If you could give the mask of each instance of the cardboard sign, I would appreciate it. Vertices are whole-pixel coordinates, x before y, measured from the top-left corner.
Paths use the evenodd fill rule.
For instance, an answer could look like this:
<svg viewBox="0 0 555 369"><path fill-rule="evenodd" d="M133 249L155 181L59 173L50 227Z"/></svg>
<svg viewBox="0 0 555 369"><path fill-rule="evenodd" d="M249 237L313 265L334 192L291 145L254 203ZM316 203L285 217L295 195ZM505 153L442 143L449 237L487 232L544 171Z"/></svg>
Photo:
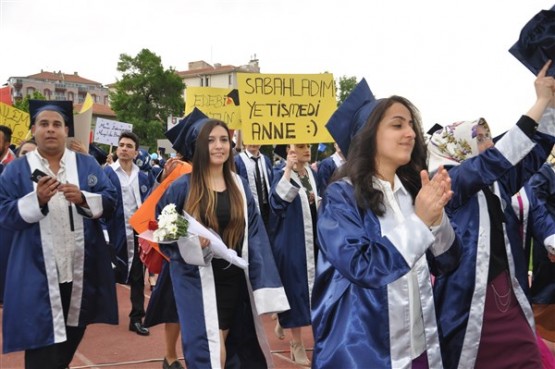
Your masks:
<svg viewBox="0 0 555 369"><path fill-rule="evenodd" d="M97 118L94 135L94 142L99 143L107 144L113 146L118 146L118 139L122 132L127 131L132 131L133 126L132 124L110 120L102 118Z"/></svg>
<svg viewBox="0 0 555 369"><path fill-rule="evenodd" d="M196 107L204 113L208 117L220 120L226 123L229 129L239 129L241 126L240 111L239 106L235 104L232 98L227 96L233 89L206 87L189 87L185 90L186 98L186 102L185 115L189 114Z"/></svg>
<svg viewBox="0 0 555 369"><path fill-rule="evenodd" d="M264 74L241 73L237 74L242 126L242 139L245 144L272 144L333 142L333 139L325 127L325 125L337 107L335 85L332 74L327 73L323 74L300 75L288 74Z"/></svg>
<svg viewBox="0 0 555 369"><path fill-rule="evenodd" d="M12 136L11 143L17 146L22 142L26 140L31 137L29 126L30 126L30 117L28 113L8 105L0 102L0 125L4 125L10 127L12 131Z"/></svg>

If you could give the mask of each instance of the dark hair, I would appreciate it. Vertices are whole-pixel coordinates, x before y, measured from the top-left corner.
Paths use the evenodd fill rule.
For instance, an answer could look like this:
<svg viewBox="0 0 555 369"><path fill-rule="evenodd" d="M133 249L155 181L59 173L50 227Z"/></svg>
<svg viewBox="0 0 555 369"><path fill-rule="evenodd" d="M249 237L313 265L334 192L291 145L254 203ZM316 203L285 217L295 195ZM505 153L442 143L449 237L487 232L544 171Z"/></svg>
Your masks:
<svg viewBox="0 0 555 369"><path fill-rule="evenodd" d="M11 142L12 132L11 128L7 126L3 125L0 125L0 132L2 132L4 136L4 138L7 142Z"/></svg>
<svg viewBox="0 0 555 369"><path fill-rule="evenodd" d="M376 174L376 138L379 125L388 109L395 103L400 103L408 109L413 121L413 127L416 136L410 162L398 168L396 173L399 178L414 200L421 186L420 177L420 171L426 167L426 149L422 132L420 115L417 109L408 99L398 96L392 96L379 102L368 118L366 123L353 139L350 146L347 160L334 178L348 177L351 181L355 190L355 196L358 204L361 208L370 210L380 217L386 212L383 200L383 193L373 187L373 178Z"/></svg>
<svg viewBox="0 0 555 369"><path fill-rule="evenodd" d="M120 140L121 141L122 138L128 138L134 141L135 145L135 149L138 150L139 148L139 140L138 136L134 133L130 131L123 131L120 135L118 140L118 144Z"/></svg>
<svg viewBox="0 0 555 369"><path fill-rule="evenodd" d="M26 141L21 142L19 146L17 148L15 152L16 156L19 157L20 155L21 148L26 144L32 144L36 146L37 146L36 141L33 139L35 138L32 138Z"/></svg>
<svg viewBox="0 0 555 369"><path fill-rule="evenodd" d="M184 208L187 212L207 226L222 234L223 241L228 247L235 249L244 236L244 206L242 197L234 179L235 165L232 149L231 141L232 137L226 124L222 121L213 119L209 119L204 124L197 136L192 162L193 170L191 174L191 182L189 187L189 191ZM229 156L223 167L223 174L229 196L231 213L230 220L227 226L223 231L218 229L218 221L216 215L216 197L213 191L209 191L210 175L210 167L209 136L213 129L218 126L223 127L226 131L230 141Z"/></svg>

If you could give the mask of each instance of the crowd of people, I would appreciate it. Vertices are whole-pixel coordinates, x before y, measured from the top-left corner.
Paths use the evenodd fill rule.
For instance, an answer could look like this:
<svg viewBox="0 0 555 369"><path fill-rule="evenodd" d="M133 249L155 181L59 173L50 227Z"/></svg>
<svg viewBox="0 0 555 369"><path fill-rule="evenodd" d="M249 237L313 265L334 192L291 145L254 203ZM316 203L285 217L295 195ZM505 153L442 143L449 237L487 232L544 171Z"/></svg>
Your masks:
<svg viewBox="0 0 555 369"><path fill-rule="evenodd" d="M187 368L273 368L272 357L261 319L266 314L275 320L274 333L278 339L290 338L290 360L300 366L316 368L544 368L555 367L555 173L552 151L555 143L555 79L546 75L550 62L535 76L535 102L502 137L494 139L485 118L461 121L424 133L418 109L401 95L376 100L363 79L334 113L326 126L335 140L335 153L313 167L309 143L277 144L272 151L281 158L277 165L253 143L236 149L228 125L195 109L166 134L177 154L157 165L132 132L122 132L115 154L97 161L85 146L72 141L73 115L71 102L30 100L32 139L10 150L11 129L0 125L0 237L3 241L0 250L0 295L3 305L3 352L25 351L25 368L68 368L89 323L119 324L115 283L130 285L129 331L147 337L151 326L165 324L164 369L183 369L176 352L179 339ZM150 277L141 261L139 235L129 220L159 186L167 186L152 215L154 221L169 203L189 214L247 263L230 262L213 248L214 239L191 234L183 239L186 246L200 250L201 260L184 259L176 242L160 243L160 251L165 257L147 307L144 300L145 278ZM302 330L313 333L314 351L307 353ZM170 176L182 162L188 163L183 175ZM25 291L12 286L25 285Z"/></svg>

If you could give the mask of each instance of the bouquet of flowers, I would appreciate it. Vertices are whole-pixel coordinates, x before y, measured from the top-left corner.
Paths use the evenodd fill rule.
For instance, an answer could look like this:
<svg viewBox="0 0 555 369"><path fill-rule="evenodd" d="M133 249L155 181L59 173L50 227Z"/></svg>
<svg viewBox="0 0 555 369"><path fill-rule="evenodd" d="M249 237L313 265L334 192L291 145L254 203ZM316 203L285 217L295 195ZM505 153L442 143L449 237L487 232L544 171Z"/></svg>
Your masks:
<svg viewBox="0 0 555 369"><path fill-rule="evenodd" d="M157 229L153 233L153 237L157 242L178 240L179 238L187 235L188 228L189 224L185 217L177 212L175 204L171 203L164 207L158 219Z"/></svg>

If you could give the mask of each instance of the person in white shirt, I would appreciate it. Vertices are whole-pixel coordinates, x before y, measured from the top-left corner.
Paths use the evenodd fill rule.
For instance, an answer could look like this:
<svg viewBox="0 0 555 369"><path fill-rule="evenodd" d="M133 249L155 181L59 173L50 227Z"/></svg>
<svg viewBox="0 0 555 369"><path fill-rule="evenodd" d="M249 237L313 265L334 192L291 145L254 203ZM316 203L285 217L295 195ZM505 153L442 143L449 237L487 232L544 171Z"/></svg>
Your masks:
<svg viewBox="0 0 555 369"><path fill-rule="evenodd" d="M120 134L117 151L117 160L103 169L112 182L118 193L118 204L113 217L106 219L106 226L110 244L115 248L116 282L130 285L130 297L132 305L130 315L129 330L144 336L149 335L149 329L143 326L142 320L145 316L144 301L144 267L139 257L137 236L129 223L129 219L143 202L150 191L150 183L146 174L140 171L138 166L133 161L138 154L139 144L139 139L134 133L126 131Z"/></svg>

